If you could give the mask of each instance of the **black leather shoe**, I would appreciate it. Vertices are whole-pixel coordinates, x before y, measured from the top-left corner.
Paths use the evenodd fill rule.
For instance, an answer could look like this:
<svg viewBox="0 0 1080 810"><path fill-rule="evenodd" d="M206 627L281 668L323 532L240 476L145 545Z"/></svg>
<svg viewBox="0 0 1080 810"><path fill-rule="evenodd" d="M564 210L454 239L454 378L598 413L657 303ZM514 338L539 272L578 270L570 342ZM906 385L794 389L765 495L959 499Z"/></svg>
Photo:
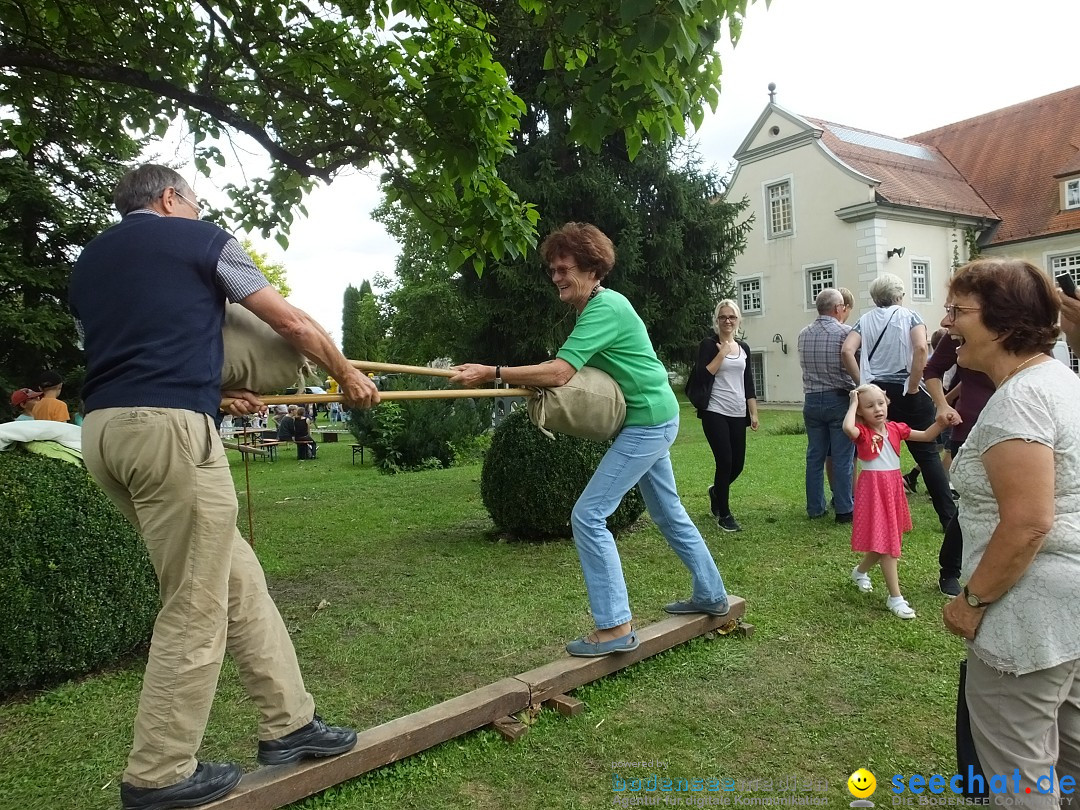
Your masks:
<svg viewBox="0 0 1080 810"><path fill-rule="evenodd" d="M203 805L223 797L234 789L241 780L242 770L237 764L228 763L199 762L193 775L176 784L160 788L139 788L123 782L120 789L123 810L168 810L172 808L189 808Z"/></svg>
<svg viewBox="0 0 1080 810"><path fill-rule="evenodd" d="M853 513L837 513L835 516L835 522L838 524L848 524L853 522Z"/></svg>
<svg viewBox="0 0 1080 810"><path fill-rule="evenodd" d="M356 743L357 737L356 732L348 728L329 726L316 714L309 724L279 739L268 741L260 741L258 745L258 761L265 765L276 765L294 762L302 759L335 756L351 750Z"/></svg>

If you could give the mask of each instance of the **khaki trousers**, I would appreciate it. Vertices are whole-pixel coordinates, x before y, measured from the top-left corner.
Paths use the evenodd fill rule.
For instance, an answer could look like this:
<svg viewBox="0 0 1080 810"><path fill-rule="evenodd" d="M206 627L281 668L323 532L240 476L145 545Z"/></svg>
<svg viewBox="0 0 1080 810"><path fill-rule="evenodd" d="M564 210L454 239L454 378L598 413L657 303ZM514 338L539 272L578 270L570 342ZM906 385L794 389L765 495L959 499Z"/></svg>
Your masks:
<svg viewBox="0 0 1080 810"><path fill-rule="evenodd" d="M1080 661L1073 661L1020 676L1000 673L972 654L968 658L966 694L975 746L989 788L991 775L1007 776L1007 794L990 795L990 805L1011 805L1032 808L1080 807L1080 792L1061 793L1058 788L1061 777L1073 777L1075 785L1080 785ZM1018 768L1020 775L1019 792L1015 788L1013 774Z"/></svg>
<svg viewBox="0 0 1080 810"><path fill-rule="evenodd" d="M276 739L309 723L314 713L314 700L306 691L290 636L268 592L261 565L236 528L237 500L228 463L214 423L207 415L179 409L116 408L91 411L83 425L83 457L88 470L114 503L141 534L158 577L162 607L156 618L124 781L136 787L154 788L172 785L193 774L225 651L235 659L244 688L260 712L259 739Z"/></svg>

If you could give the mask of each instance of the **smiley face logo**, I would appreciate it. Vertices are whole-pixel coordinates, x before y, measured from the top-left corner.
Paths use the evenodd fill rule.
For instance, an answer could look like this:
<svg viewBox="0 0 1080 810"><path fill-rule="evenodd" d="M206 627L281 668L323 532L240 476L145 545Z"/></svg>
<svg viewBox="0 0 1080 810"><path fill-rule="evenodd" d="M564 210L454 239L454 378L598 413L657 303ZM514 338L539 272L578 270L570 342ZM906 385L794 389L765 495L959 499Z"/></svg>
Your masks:
<svg viewBox="0 0 1080 810"><path fill-rule="evenodd" d="M847 783L849 791L853 796L860 799L864 799L872 795L876 789L876 780L873 774L865 768L861 768L850 775Z"/></svg>

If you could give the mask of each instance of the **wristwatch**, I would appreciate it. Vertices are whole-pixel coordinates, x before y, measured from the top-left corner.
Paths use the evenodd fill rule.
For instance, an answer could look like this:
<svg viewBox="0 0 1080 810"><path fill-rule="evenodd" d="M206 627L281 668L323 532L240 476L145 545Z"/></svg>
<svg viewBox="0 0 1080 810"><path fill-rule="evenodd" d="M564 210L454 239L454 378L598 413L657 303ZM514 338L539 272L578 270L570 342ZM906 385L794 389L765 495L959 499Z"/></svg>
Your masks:
<svg viewBox="0 0 1080 810"><path fill-rule="evenodd" d="M503 384L502 383L502 369L501 365L495 365L495 371L494 382L499 385Z"/></svg>
<svg viewBox="0 0 1080 810"><path fill-rule="evenodd" d="M973 608L984 608L992 604L992 602L983 601L975 594L969 591L968 587L965 585L963 589L963 594L966 602Z"/></svg>

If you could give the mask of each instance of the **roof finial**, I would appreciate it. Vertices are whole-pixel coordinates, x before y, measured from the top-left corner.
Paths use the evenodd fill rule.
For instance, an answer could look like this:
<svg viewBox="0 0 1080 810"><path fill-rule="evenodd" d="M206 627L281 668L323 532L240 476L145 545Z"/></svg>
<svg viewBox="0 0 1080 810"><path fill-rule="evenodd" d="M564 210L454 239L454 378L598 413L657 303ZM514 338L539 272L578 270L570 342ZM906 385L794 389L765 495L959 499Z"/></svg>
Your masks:
<svg viewBox="0 0 1080 810"><path fill-rule="evenodd" d="M775 103L776 85L774 82L770 82L768 85L770 104Z"/></svg>

